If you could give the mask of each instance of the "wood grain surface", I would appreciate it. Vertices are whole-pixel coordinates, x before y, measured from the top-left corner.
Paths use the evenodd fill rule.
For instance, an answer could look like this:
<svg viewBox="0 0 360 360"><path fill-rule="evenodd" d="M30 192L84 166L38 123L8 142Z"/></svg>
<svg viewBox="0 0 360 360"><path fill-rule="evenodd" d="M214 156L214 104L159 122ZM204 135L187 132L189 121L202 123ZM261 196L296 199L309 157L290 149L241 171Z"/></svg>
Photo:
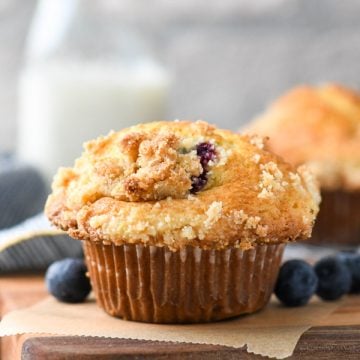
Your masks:
<svg viewBox="0 0 360 360"><path fill-rule="evenodd" d="M265 359L264 357L247 353L245 348L241 349L220 346L197 344L191 344L156 342L135 340L79 337L36 337L25 340L22 350L22 359L30 360L61 359L77 359L81 360L96 359L170 359L200 359L204 360L221 359ZM312 328L302 335L291 359L355 359L360 359L360 326L347 326L331 327L327 326Z"/></svg>
<svg viewBox="0 0 360 360"><path fill-rule="evenodd" d="M29 360L51 359L55 360L66 359L193 359L265 359L264 357L247 353L246 348L238 349L223 346L145 341L137 340L84 337L37 335L26 334L17 336L5 337L1 340L1 359L6 360L24 359ZM351 296L342 301L338 309L322 322L320 326L311 328L301 336L291 359L360 359L360 296ZM38 301L47 295L44 286L42 276L17 276L0 279L0 306L1 316L9 311L31 305Z"/></svg>

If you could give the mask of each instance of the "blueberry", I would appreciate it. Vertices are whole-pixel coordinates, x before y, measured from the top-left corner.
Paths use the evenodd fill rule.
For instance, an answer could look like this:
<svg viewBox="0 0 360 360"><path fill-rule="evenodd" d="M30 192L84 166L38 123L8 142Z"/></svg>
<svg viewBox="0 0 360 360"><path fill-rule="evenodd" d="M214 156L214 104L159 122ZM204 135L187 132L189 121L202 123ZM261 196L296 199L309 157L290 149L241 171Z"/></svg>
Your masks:
<svg viewBox="0 0 360 360"><path fill-rule="evenodd" d="M54 262L47 270L45 277L45 280L48 291L57 299L63 302L74 303L83 302L90 292L91 288L90 282L86 274L87 269L84 260L75 258L67 258L62 260Z"/></svg>
<svg viewBox="0 0 360 360"><path fill-rule="evenodd" d="M214 144L212 144L208 142L202 142L204 143L199 143L196 147L197 154L200 158L200 162L203 167L207 166L209 161L215 159L216 155L215 148Z"/></svg>
<svg viewBox="0 0 360 360"><path fill-rule="evenodd" d="M347 267L350 272L351 276L351 287L350 292L353 293L360 293L360 254L355 252L347 252L343 251L345 252L340 252L337 256Z"/></svg>
<svg viewBox="0 0 360 360"><path fill-rule="evenodd" d="M309 264L302 260L289 260L281 266L274 292L278 299L286 306L301 306L307 303L316 290L318 281L315 273L313 269Z"/></svg>
<svg viewBox="0 0 360 360"><path fill-rule="evenodd" d="M190 191L191 193L195 193L201 190L206 184L208 179L206 173L203 173L198 176L199 177L194 176L191 178L192 184L191 190Z"/></svg>
<svg viewBox="0 0 360 360"><path fill-rule="evenodd" d="M316 293L318 296L324 300L336 300L345 294L349 292L351 285L351 276L350 272L347 267L339 258L335 257L325 257L317 262L314 267L314 269L319 279L318 286Z"/></svg>
<svg viewBox="0 0 360 360"><path fill-rule="evenodd" d="M191 179L192 182L191 193L195 193L201 190L207 183L208 179L207 175L208 171L208 165L209 161L216 159L216 153L215 146L208 142L202 142L197 145L196 148L197 155L200 159L201 164L203 169L202 173L197 177L193 176Z"/></svg>

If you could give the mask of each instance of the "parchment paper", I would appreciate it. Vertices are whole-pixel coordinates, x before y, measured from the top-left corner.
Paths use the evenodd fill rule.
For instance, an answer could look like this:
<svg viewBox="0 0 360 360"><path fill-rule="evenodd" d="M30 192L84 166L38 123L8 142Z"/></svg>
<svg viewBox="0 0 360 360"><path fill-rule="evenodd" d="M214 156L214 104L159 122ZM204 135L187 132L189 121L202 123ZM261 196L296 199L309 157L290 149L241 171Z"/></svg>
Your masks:
<svg viewBox="0 0 360 360"><path fill-rule="evenodd" d="M136 339L161 341L214 344L240 348L246 345L249 352L271 357L284 358L291 355L301 335L312 326L316 325L337 308L338 302L327 303L314 299L309 305L298 308L285 308L273 299L265 309L255 314L243 316L232 320L200 325L158 325L125 321L111 317L97 307L94 298L83 304L63 304L50 297L26 309L17 310L5 315L0 324L0 336L13 335L27 333L43 333L61 335L76 335Z"/></svg>

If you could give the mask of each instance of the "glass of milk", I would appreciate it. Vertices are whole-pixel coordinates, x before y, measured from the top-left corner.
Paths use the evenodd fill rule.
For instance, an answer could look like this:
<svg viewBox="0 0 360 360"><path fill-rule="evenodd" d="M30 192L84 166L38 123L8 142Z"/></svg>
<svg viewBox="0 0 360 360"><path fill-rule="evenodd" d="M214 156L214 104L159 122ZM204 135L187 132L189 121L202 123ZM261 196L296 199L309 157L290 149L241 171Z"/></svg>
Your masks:
<svg viewBox="0 0 360 360"><path fill-rule="evenodd" d="M20 159L36 166L40 169L49 182L59 166L70 166L81 153L84 141L106 134L111 130L119 130L137 123L164 119L166 115L167 96L169 85L169 73L154 58L134 32L119 26L97 8L91 7L92 2L84 0L40 0L35 15L30 31L27 44L26 63L19 80L19 108L17 153Z"/></svg>

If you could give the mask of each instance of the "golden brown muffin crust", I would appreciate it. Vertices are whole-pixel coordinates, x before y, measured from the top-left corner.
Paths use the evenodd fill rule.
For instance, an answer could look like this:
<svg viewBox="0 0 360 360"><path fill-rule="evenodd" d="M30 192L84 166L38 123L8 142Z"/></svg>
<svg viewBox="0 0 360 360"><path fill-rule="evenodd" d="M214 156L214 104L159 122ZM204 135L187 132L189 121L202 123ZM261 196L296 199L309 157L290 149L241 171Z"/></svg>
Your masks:
<svg viewBox="0 0 360 360"><path fill-rule="evenodd" d="M294 89L278 99L248 127L247 131L269 136L269 148L296 166L306 163L318 177L322 188L330 190L341 189L349 191L360 190L360 94L335 84L331 84L318 87L301 86Z"/></svg>
<svg viewBox="0 0 360 360"><path fill-rule="evenodd" d="M119 244L128 243L141 243L161 246L165 245L175 250L187 245L219 249L229 246L250 248L256 243L273 243L304 239L310 236L314 220L318 211L319 195L317 187L311 175L304 169L297 171L273 154L265 150L262 138L245 136L216 128L202 121L193 122L180 121L176 122L160 122L138 125L90 142L85 145L85 151L72 168L60 169L53 182L53 192L47 201L46 212L52 222L75 238ZM205 166L197 151L198 144L204 144L215 152ZM203 188L194 188L194 182L202 176L205 167L207 182Z"/></svg>

